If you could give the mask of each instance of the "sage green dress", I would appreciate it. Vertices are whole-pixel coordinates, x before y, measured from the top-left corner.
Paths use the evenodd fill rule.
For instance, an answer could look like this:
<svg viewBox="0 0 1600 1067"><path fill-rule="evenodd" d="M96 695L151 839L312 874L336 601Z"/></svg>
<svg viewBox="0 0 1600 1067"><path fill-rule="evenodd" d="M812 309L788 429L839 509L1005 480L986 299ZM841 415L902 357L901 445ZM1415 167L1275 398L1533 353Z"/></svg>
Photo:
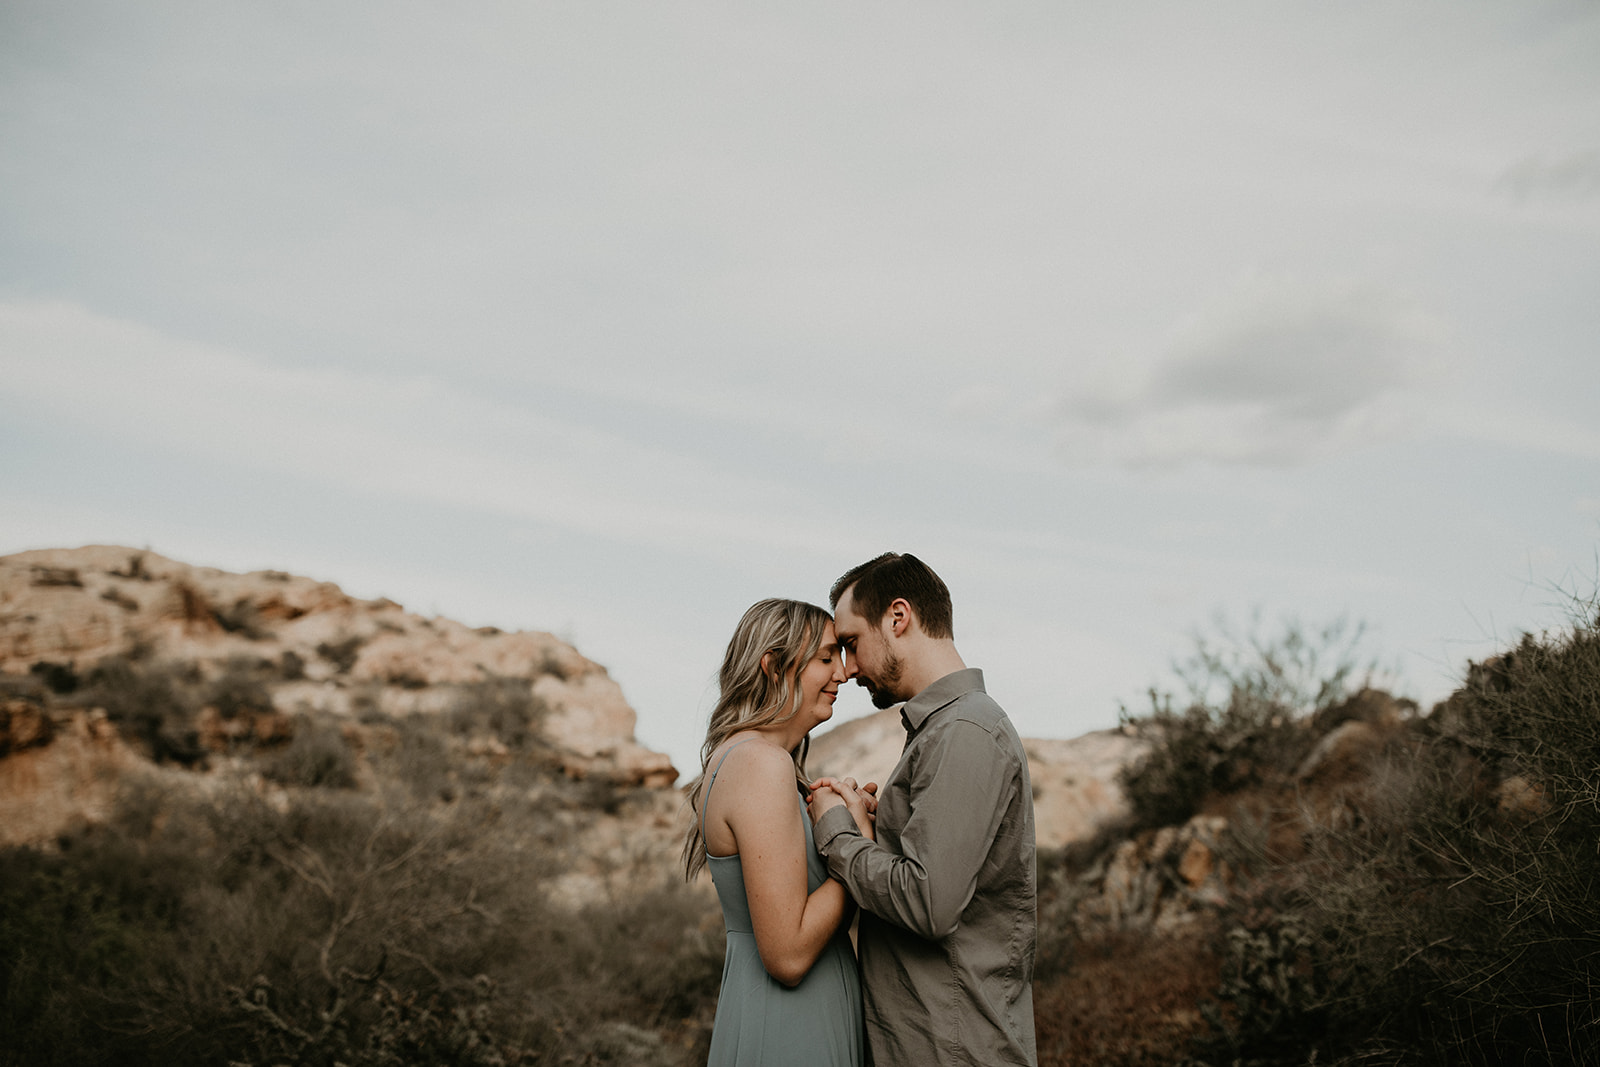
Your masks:
<svg viewBox="0 0 1600 1067"><path fill-rule="evenodd" d="M725 962L707 1067L860 1067L864 1060L863 1013L857 966L846 926L841 926L802 981L790 989L766 973L757 951L739 855L708 856L708 865L721 904L727 936ZM804 827L808 874L808 892L815 892L829 875L815 847L810 820L798 795ZM711 789L721 768L721 760L709 779L701 806L702 829Z"/></svg>

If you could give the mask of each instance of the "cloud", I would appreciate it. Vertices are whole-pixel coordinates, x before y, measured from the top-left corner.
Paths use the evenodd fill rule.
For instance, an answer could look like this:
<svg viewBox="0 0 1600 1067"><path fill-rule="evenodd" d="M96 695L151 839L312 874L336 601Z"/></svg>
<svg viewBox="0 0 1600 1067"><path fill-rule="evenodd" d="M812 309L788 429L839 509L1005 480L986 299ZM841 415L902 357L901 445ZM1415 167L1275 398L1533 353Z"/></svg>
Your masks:
<svg viewBox="0 0 1600 1067"><path fill-rule="evenodd" d="M1584 200L1600 194L1600 152L1582 151L1555 158L1548 158L1541 154L1527 156L1508 168L1495 182L1495 188L1509 193L1518 201L1545 200Z"/></svg>
<svg viewBox="0 0 1600 1067"><path fill-rule="evenodd" d="M779 481L741 475L650 440L609 432L504 398L484 395L427 375L383 375L329 367L282 367L224 347L195 343L63 302L0 301L0 352L5 353L0 402L126 442L129 450L181 451L240 468L307 478L345 490L545 523L591 537L716 555L733 551L814 553L847 548L848 541L785 521L793 505L791 488Z"/></svg>
<svg viewBox="0 0 1600 1067"><path fill-rule="evenodd" d="M1263 282L1252 286L1180 331L1157 360L1144 367L1130 364L1069 388L1058 404L1057 444L1069 462L1132 466L1173 466L1195 461L1264 465L1294 464L1406 431L1405 392L1430 376L1443 330L1435 318L1387 294L1359 287L1313 287Z"/></svg>

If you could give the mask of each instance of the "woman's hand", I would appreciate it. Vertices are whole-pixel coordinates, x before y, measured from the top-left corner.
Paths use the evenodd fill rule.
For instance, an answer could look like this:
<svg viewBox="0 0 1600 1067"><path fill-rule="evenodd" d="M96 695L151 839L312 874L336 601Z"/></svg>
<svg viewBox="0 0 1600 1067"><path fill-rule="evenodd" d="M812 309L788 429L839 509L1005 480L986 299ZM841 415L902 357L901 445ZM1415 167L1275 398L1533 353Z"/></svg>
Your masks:
<svg viewBox="0 0 1600 1067"><path fill-rule="evenodd" d="M827 808L835 805L819 794L830 793L844 803L863 836L875 841L875 820L877 783L869 782L864 786L858 786L855 779L848 777L822 777L811 783L811 794L807 799L812 808L813 818Z"/></svg>

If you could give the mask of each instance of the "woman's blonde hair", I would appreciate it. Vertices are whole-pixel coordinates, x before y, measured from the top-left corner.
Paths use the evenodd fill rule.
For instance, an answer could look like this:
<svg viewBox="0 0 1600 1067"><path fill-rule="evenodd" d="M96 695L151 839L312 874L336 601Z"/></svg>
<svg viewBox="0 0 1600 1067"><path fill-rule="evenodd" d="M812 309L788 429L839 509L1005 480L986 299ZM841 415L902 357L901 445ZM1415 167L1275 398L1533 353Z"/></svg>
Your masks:
<svg viewBox="0 0 1600 1067"><path fill-rule="evenodd" d="M710 757L726 739L737 732L785 722L799 710L802 696L798 681L799 670L818 653L832 615L818 606L794 600L766 599L751 606L742 617L727 648L719 676L719 698L710 716L707 734L701 750L701 772L687 788L692 820L681 855L689 879L705 866L706 852L700 816ZM804 758L808 738L793 750L797 782L805 783ZM770 656L763 668L763 656Z"/></svg>

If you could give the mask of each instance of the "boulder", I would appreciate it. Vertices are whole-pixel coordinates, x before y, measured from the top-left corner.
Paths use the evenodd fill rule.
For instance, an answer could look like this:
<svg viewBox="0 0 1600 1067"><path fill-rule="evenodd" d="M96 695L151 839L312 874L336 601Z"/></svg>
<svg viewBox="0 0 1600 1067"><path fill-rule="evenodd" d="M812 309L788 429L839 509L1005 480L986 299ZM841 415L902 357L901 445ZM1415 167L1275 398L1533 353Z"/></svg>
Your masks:
<svg viewBox="0 0 1600 1067"><path fill-rule="evenodd" d="M32 701L21 699L0 700L0 756L19 750L48 744L54 733L53 723L43 708Z"/></svg>
<svg viewBox="0 0 1600 1067"><path fill-rule="evenodd" d="M1120 769L1144 752L1146 743L1122 730L1095 731L1070 740L1024 739L1034 797L1036 840L1040 849L1053 849L1091 839L1104 828L1126 819L1130 811L1117 778ZM807 762L808 775L849 775L860 781L884 782L895 769L906 739L898 709L888 709L846 722L814 736Z"/></svg>

